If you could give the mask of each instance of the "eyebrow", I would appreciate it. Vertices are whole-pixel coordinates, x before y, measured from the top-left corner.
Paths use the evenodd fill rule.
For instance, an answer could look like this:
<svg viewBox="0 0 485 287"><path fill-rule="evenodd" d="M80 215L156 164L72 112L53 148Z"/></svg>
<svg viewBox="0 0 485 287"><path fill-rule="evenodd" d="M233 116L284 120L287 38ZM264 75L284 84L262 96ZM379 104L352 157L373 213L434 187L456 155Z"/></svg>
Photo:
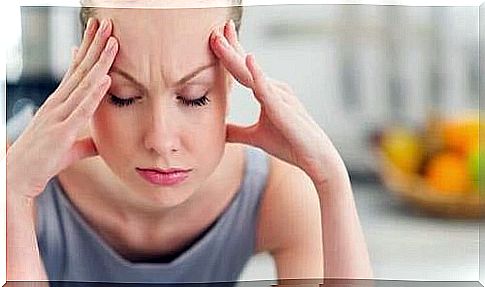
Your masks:
<svg viewBox="0 0 485 287"><path fill-rule="evenodd" d="M192 79L205 70L216 66L217 62L212 62L210 63L199 67L176 82L176 85L179 86L184 84ZM133 83L139 88L146 92L148 89L131 75L127 72L117 67L112 66L114 67L111 68L111 72L116 73L122 76Z"/></svg>

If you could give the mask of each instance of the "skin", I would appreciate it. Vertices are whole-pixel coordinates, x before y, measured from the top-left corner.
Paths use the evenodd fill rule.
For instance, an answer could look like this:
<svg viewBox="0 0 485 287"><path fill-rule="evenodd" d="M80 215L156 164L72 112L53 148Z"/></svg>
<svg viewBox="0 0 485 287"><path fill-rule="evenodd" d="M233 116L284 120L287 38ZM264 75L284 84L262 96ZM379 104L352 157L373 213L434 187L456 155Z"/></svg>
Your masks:
<svg viewBox="0 0 485 287"><path fill-rule="evenodd" d="M202 16L196 17L198 13L194 10L146 10L131 9L124 11L113 9L99 9L96 17L113 19L113 35L119 42L121 48L109 74L113 80L109 93L124 99L137 96L136 103L130 106L118 107L110 103L109 95L101 102L90 124L90 131L98 152L110 168L137 197L143 198L145 205L151 205L159 209L164 209L179 205L186 200L203 185L217 167L223 155L225 146L225 120L227 96L230 86L223 68L217 61L207 45L201 45L208 37L211 31L226 20L227 9L212 9ZM178 167L191 170L189 179L171 188L152 185L138 175L135 168L146 168L157 167L161 168ZM188 100L194 100L206 94L210 102L204 106L186 106L179 97ZM183 25L179 30L187 32L186 25L199 26L196 33L174 33L176 25ZM197 71L200 67L209 67L183 83L178 82ZM176 24L180 18L193 19L181 24ZM153 29L146 29L146 21L150 22ZM141 85L135 84L129 77ZM127 20L136 19L141 21Z"/></svg>
<svg viewBox="0 0 485 287"><path fill-rule="evenodd" d="M245 144L260 147L270 155L270 175L263 195L257 230L257 252L268 251L274 256L279 278L322 278L325 270L325 277L373 278L345 166L333 144L306 111L289 86L266 76L252 55L247 54L238 42L233 23L227 20L227 9L210 9L206 14L194 10L130 10L100 9L88 28L71 66L59 87L41 108L26 131L7 151L7 210L16 210L16 216L7 216L8 245L7 260L7 274L8 278L36 279L45 277L36 242L34 220L35 197L41 193L52 176L58 175L67 195L102 238L125 258L139 259L180 251L210 225L230 202L241 184L244 162L243 149ZM247 87L261 106L260 117L254 125L243 127L226 123L228 100L233 79ZM181 184L171 187L154 186L143 180L136 172L137 167L166 167L192 168L189 178ZM207 91L210 102L204 106L184 106L179 97L194 99ZM132 106L118 107L110 103L110 93L125 99L136 95L137 99ZM176 83L198 68L211 63L215 64L183 84ZM100 33L98 20L109 19L105 32ZM135 85L118 71L127 71L140 85ZM108 42L115 46L111 52L101 53ZM32 175L30 179L20 178L17 171ZM37 167L36 172L26 173L33 166ZM29 155L30 146L37 146Z"/></svg>
<svg viewBox="0 0 485 287"><path fill-rule="evenodd" d="M109 93L121 98L140 97L132 106L119 107L112 104L108 95L101 101L90 123L87 136L91 137L99 157L88 162L80 162L61 172L59 178L70 198L99 233L121 254L128 258L141 260L146 257L173 252L184 247L214 221L233 197L241 182L243 169L242 149L236 146L226 147L225 119L227 110L227 97L231 84L229 75L206 44L211 32L226 23L228 9L211 9L202 15L194 10L133 10L99 9L96 16L101 19L110 18L113 26L112 35L119 41L121 48L110 70L112 81ZM135 171L135 167L180 167L193 169L187 181L173 187L154 186L140 177ZM195 19L184 24L181 30L188 31L188 26L198 26L202 30L184 37L172 31L180 18ZM210 102L205 106L185 106L177 97L181 96L187 99L196 99L207 91ZM145 24L136 25L131 19L148 19L157 29L147 33L139 33ZM182 85L177 83L195 70L214 64L202 71ZM173 50L173 43L182 43L178 46ZM93 203L93 197L103 199ZM175 62L171 59L187 59Z"/></svg>

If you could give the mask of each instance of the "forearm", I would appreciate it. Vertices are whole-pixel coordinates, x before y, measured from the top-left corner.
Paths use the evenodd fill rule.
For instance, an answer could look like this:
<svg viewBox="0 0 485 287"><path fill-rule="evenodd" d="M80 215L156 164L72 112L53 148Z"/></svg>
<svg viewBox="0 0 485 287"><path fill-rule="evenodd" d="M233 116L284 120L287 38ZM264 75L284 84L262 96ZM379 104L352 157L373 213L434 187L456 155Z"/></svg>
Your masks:
<svg viewBox="0 0 485 287"><path fill-rule="evenodd" d="M349 177L343 161L336 151L330 153L323 159L326 175L325 181L314 182L319 195L322 218L322 224L324 248L324 268L325 278L347 278L352 279L373 278L373 274L365 240L358 216L353 195Z"/></svg>
<svg viewBox="0 0 485 287"><path fill-rule="evenodd" d="M7 185L7 250L6 254L7 264L7 280L38 281L44 281L48 279L41 259L36 236L33 212L34 212L33 202L24 198L17 198L11 195L12 190ZM45 281L44 284L39 283L39 286L49 286Z"/></svg>

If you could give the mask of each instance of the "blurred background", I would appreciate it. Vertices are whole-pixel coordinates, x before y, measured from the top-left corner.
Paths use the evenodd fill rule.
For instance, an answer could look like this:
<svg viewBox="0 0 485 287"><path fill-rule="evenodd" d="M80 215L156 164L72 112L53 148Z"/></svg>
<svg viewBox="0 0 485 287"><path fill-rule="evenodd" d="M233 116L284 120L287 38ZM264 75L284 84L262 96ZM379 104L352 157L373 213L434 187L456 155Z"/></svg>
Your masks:
<svg viewBox="0 0 485 287"><path fill-rule="evenodd" d="M310 113L332 140L344 159L350 173L359 214L367 241L376 278L384 279L477 281L479 272L478 169L479 158L478 139L479 67L478 39L479 9L475 7L428 7L353 5L274 5L245 7L240 37L245 49L254 53L270 77L289 83ZM57 86L70 61L71 48L80 42L79 7L19 7L13 4L6 6L9 26L7 37L7 136L14 139L22 129L22 118L29 116ZM259 108L248 90L238 86L232 95L230 121L249 125L257 119ZM271 257L265 253L252 258L240 280L275 279L276 275Z"/></svg>

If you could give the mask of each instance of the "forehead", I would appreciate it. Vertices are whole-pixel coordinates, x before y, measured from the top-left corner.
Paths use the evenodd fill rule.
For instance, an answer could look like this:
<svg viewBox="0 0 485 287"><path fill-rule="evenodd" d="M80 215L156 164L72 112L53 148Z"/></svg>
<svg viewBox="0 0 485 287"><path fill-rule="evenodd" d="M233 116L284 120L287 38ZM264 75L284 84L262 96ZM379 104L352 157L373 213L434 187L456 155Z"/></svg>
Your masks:
<svg viewBox="0 0 485 287"><path fill-rule="evenodd" d="M215 57L209 47L209 37L214 28L222 28L228 16L229 8L170 9L140 9L126 8L122 9L106 8L98 8L95 15L99 19L110 18L113 23L113 36L118 39L120 46L119 52L114 65L120 65L137 73L148 68L153 69L156 65L174 70L184 71L192 67L203 65L213 61Z"/></svg>

